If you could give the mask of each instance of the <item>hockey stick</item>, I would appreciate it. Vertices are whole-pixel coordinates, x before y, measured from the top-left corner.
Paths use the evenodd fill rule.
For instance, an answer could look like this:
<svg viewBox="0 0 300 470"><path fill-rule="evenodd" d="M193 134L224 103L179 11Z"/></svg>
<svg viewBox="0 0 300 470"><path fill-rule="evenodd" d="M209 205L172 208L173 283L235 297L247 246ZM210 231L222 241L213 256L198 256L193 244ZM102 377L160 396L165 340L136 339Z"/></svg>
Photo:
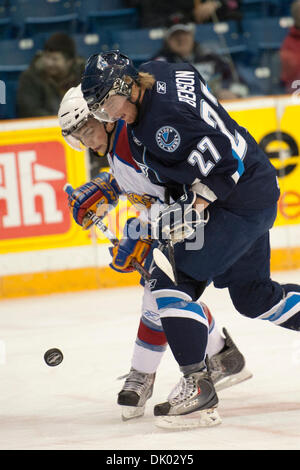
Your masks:
<svg viewBox="0 0 300 470"><path fill-rule="evenodd" d="M107 226L103 223L101 218L96 215L93 211L89 211L86 215L93 223L107 238L114 246L118 245L119 241L113 232L111 232ZM138 271L145 281L150 281L151 277L150 273L136 260L132 259L131 263L137 272ZM74 190L71 185L67 183L63 189L69 196Z"/></svg>
<svg viewBox="0 0 300 470"><path fill-rule="evenodd" d="M173 269L171 264L167 257L162 253L163 245L162 243L159 248L154 248L153 253L153 258L156 264L172 281L176 286L177 282L175 278Z"/></svg>
<svg viewBox="0 0 300 470"><path fill-rule="evenodd" d="M173 277L173 281L176 286L178 285L177 279L177 275L175 261L174 251L174 247L173 242L169 236L167 239L167 243L169 259L169 263L172 269ZM168 205L170 205L170 194L168 188L166 188L165 191L165 200ZM160 257L162 260L161 256Z"/></svg>

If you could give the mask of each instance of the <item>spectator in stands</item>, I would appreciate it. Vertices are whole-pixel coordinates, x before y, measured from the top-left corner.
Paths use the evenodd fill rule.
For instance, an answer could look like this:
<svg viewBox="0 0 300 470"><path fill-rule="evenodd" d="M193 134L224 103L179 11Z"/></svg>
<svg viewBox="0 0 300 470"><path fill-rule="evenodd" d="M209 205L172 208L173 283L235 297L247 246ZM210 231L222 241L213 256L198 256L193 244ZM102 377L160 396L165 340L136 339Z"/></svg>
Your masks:
<svg viewBox="0 0 300 470"><path fill-rule="evenodd" d="M291 93L297 89L299 89L300 73L300 1L296 0L291 7L291 13L294 20L294 26L290 30L282 45L280 50L281 70L281 78L287 93Z"/></svg>
<svg viewBox="0 0 300 470"><path fill-rule="evenodd" d="M18 86L17 99L17 117L34 117L56 115L62 98L68 89L79 84L84 70L85 60L77 56L75 44L72 38L64 33L55 33L46 41L43 50L38 52L33 59L28 69L21 74Z"/></svg>
<svg viewBox="0 0 300 470"><path fill-rule="evenodd" d="M179 24L173 25L167 30L163 47L153 58L155 60L164 60L170 62L188 62L193 64L207 82L211 90L219 100L226 99L232 99L242 97L248 95L248 89L246 85L241 82L235 70L233 65L226 61L216 54L212 52L204 50L199 43L195 41L194 32L194 25L190 23L188 24Z"/></svg>
<svg viewBox="0 0 300 470"><path fill-rule="evenodd" d="M160 0L126 0L127 7L134 7L139 9L141 20L141 26L144 28L150 28L165 27L171 20L174 23L178 22L178 18L184 17L185 21L199 23L215 21L241 20L240 5L241 0L220 0L216 1L212 0L173 0L169 2L163 2Z"/></svg>

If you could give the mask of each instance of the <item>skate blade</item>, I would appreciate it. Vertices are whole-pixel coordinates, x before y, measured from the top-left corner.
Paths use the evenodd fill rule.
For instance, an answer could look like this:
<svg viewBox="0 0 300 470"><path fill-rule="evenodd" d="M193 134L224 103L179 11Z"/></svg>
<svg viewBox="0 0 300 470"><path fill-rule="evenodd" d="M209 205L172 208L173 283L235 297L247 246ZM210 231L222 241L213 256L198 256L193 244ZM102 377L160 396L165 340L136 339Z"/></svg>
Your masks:
<svg viewBox="0 0 300 470"><path fill-rule="evenodd" d="M181 430L191 429L201 427L209 427L219 425L222 421L215 407L207 410L197 411L185 415L157 416L155 420L155 425L160 428L166 429Z"/></svg>
<svg viewBox="0 0 300 470"><path fill-rule="evenodd" d="M123 421L127 421L135 418L140 417L144 415L145 407L145 406L138 407L134 406L121 406L122 410L122 419Z"/></svg>
<svg viewBox="0 0 300 470"><path fill-rule="evenodd" d="M217 383L215 385L215 390L218 392L225 389L247 380L253 377L253 375L250 371L245 368L244 368L239 373L226 377Z"/></svg>

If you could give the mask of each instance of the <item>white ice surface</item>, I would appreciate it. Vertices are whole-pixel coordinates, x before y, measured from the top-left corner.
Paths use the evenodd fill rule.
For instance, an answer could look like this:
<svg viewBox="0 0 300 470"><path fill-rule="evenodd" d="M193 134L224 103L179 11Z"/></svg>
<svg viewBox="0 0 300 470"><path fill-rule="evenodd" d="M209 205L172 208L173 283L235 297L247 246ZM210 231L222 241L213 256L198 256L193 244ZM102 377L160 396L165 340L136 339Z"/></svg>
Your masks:
<svg viewBox="0 0 300 470"><path fill-rule="evenodd" d="M226 326L243 353L254 376L251 380L221 392L219 410L224 423L213 428L179 432L164 431L155 427L152 414L153 404L164 401L180 376L178 367L168 349L158 371L153 397L149 400L145 416L126 423L121 421L116 399L123 382L116 378L127 372L130 366L131 353L139 321L142 288L134 288L84 292L4 301L0 303L0 449L79 449L134 450L227 449L300 449L300 333L277 327L267 322L243 318L232 307L227 291L209 287L203 297L213 313L219 327ZM45 365L43 358L44 352L53 347L59 347L64 352L64 361L60 366L52 368ZM285 282L300 282L300 271L273 274L273 279Z"/></svg>

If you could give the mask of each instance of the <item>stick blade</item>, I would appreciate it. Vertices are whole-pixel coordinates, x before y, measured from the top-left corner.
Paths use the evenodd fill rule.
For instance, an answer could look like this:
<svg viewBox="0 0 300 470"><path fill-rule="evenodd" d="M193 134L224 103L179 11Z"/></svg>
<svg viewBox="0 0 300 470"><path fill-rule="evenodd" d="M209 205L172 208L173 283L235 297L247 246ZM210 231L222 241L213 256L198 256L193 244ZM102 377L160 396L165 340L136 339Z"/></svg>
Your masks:
<svg viewBox="0 0 300 470"><path fill-rule="evenodd" d="M156 264L172 281L175 285L175 278L173 270L171 264L168 259L158 248L154 248L153 253L153 258Z"/></svg>

